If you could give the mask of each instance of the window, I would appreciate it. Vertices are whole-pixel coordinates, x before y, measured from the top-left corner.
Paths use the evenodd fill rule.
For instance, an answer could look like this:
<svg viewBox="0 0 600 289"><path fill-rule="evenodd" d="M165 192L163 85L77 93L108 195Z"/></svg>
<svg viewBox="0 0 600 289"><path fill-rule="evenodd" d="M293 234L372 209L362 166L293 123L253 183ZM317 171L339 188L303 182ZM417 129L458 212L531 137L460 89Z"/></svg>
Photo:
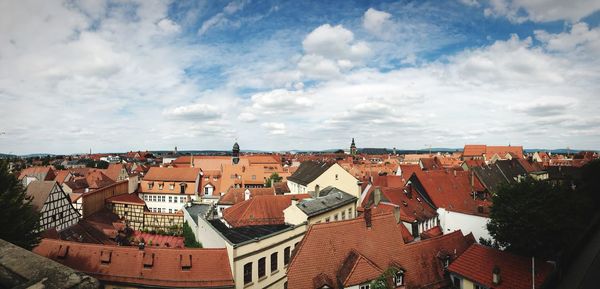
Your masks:
<svg viewBox="0 0 600 289"><path fill-rule="evenodd" d="M325 220L326 223L330 222L330 217L327 217Z"/></svg>
<svg viewBox="0 0 600 289"><path fill-rule="evenodd" d="M175 184L170 184L169 186L170 190L174 190L175 186Z"/></svg>
<svg viewBox="0 0 600 289"><path fill-rule="evenodd" d="M398 270L400 271L396 272L394 280L396 286L400 286L404 285L404 281L403 279L404 275L404 271L402 270Z"/></svg>
<svg viewBox="0 0 600 289"><path fill-rule="evenodd" d="M172 214L172 209L168 209L170 214L171 212Z"/></svg>
<svg viewBox="0 0 600 289"><path fill-rule="evenodd" d="M362 284L364 285L360 285L359 288L360 289L370 289L370 284Z"/></svg>
<svg viewBox="0 0 600 289"><path fill-rule="evenodd" d="M344 211L342 211L341 214L341 219L344 220L345 220L346 216L346 212Z"/></svg>
<svg viewBox="0 0 600 289"><path fill-rule="evenodd" d="M286 247L284 250L284 265L288 265L290 260L290 247Z"/></svg>
<svg viewBox="0 0 600 289"><path fill-rule="evenodd" d="M165 184L161 183L158 185L158 189L161 190L163 189L164 185Z"/></svg>
<svg viewBox="0 0 600 289"><path fill-rule="evenodd" d="M166 202L166 196L162 196L162 198L161 196L162 202Z"/></svg>
<svg viewBox="0 0 600 289"><path fill-rule="evenodd" d="M151 183L148 183L148 189L151 189L149 190L153 189L153 182L149 182Z"/></svg>
<svg viewBox="0 0 600 289"><path fill-rule="evenodd" d="M352 213L352 208L349 208L348 211L348 218L353 218Z"/></svg>
<svg viewBox="0 0 600 289"><path fill-rule="evenodd" d="M244 284L247 284L252 282L252 264L251 262L246 264L245 263L243 271L244 273Z"/></svg>
<svg viewBox="0 0 600 289"><path fill-rule="evenodd" d="M204 194L207 195L209 194L209 188L207 185L204 189Z"/></svg>
<svg viewBox="0 0 600 289"><path fill-rule="evenodd" d="M474 284L474 289L484 289L486 288L482 286L477 284Z"/></svg>
<svg viewBox="0 0 600 289"><path fill-rule="evenodd" d="M185 197L180 197L180 202L183 203L185 202Z"/></svg>
<svg viewBox="0 0 600 289"><path fill-rule="evenodd" d="M172 201L172 196L170 196L168 197L168 201L170 204L173 200Z"/></svg>
<svg viewBox="0 0 600 289"><path fill-rule="evenodd" d="M334 217L334 221L338 221L339 217L338 219L338 215L337 213Z"/></svg>
<svg viewBox="0 0 600 289"><path fill-rule="evenodd" d="M261 278L265 276L266 272L266 257L265 257L258 259L258 277Z"/></svg>
<svg viewBox="0 0 600 289"><path fill-rule="evenodd" d="M128 204L124 204L124 208L128 208ZM62 215L62 213L60 214ZM61 217L62 217L63 216L61 216Z"/></svg>
<svg viewBox="0 0 600 289"><path fill-rule="evenodd" d="M272 273L276 271L278 266L278 253L276 252L271 254L270 262L271 272Z"/></svg>
<svg viewBox="0 0 600 289"><path fill-rule="evenodd" d="M338 178L338 174L335 175L335 180L338 180L339 176Z"/></svg>

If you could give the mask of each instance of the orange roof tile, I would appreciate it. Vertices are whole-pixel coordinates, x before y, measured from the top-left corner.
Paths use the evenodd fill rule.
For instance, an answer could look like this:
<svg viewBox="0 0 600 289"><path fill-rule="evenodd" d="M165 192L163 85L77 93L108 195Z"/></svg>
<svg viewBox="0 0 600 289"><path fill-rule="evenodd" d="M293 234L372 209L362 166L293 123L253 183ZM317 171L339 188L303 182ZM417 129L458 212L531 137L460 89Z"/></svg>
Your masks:
<svg viewBox="0 0 600 289"><path fill-rule="evenodd" d="M155 167L151 167L148 171L143 180L148 181L170 181L191 182L195 182L201 170L197 168L177 168Z"/></svg>
<svg viewBox="0 0 600 289"><path fill-rule="evenodd" d="M244 201L224 210L223 213L223 217L231 227L236 227L255 225L269 225L284 224L284 215L283 210L290 206L293 199L300 200L311 197L307 194L295 194L291 195L261 195L253 197L248 200Z"/></svg>
<svg viewBox="0 0 600 289"><path fill-rule="evenodd" d="M145 203L142 199L141 200L137 194L133 193L134 194L125 194L119 195L106 199L106 202L115 203L129 204L138 205L145 205Z"/></svg>
<svg viewBox="0 0 600 289"><path fill-rule="evenodd" d="M510 253L501 251L488 247L477 244L473 244L455 261L449 266L448 270L476 282L489 288L502 289L524 289L532 287L531 258L514 255ZM536 260L535 269L536 267L535 282L536 288L540 288L550 274L553 270L553 266L548 263ZM492 273L496 265L500 270L501 282L496 285L492 283Z"/></svg>
<svg viewBox="0 0 600 289"><path fill-rule="evenodd" d="M143 251L135 247L103 245L44 239L32 252L44 256L69 267L92 276L104 282L124 283L141 286L151 286L184 288L188 287L195 288L221 288L225 286L233 287L234 283L229 263L227 251L225 248L215 249L181 249L146 247Z"/></svg>
<svg viewBox="0 0 600 289"><path fill-rule="evenodd" d="M220 199L218 203L221 204L226 204L233 205L244 201L246 188L230 188ZM265 195L275 195L275 189L272 187L268 188L248 188L252 198L253 197Z"/></svg>

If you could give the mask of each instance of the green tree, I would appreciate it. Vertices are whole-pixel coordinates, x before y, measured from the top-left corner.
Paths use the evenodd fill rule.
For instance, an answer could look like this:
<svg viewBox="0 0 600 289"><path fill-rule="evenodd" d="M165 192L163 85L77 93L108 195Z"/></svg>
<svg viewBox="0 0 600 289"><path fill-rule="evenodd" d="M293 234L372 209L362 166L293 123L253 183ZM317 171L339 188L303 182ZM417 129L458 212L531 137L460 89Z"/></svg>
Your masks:
<svg viewBox="0 0 600 289"><path fill-rule="evenodd" d="M275 172L271 174L270 177L265 180L265 187L271 187L273 183L280 182L283 178L276 172Z"/></svg>
<svg viewBox="0 0 600 289"><path fill-rule="evenodd" d="M202 248L202 244L198 242L195 238L194 233L191 228L186 221L184 224L183 229L184 244L186 248Z"/></svg>
<svg viewBox="0 0 600 289"><path fill-rule="evenodd" d="M21 182L12 174L8 170L8 164L6 160L0 160L0 229L0 238L19 246L27 249L31 249L39 243L39 232L37 232L39 224L39 218L38 214L31 204L32 199L26 195L26 191Z"/></svg>
<svg viewBox="0 0 600 289"><path fill-rule="evenodd" d="M497 241L499 245L514 253L526 256L534 256L549 259L555 259L558 253L565 249L575 236L584 229L587 223L586 218L592 209L589 199L586 195L572 189L568 184L553 184L549 182L527 179L521 182L501 187L498 192L492 199L493 205L490 211L490 221L487 226L491 236Z"/></svg>
<svg viewBox="0 0 600 289"><path fill-rule="evenodd" d="M370 287L372 289L382 289L395 288L394 284L394 279L399 269L392 266L393 267L390 267L385 271L377 278L371 282Z"/></svg>

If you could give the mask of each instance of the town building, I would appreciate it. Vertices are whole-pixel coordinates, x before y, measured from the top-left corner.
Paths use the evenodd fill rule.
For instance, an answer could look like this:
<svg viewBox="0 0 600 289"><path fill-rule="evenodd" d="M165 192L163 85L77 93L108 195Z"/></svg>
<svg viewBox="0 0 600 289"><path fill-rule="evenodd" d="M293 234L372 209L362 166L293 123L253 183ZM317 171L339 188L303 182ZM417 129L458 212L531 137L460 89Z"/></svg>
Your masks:
<svg viewBox="0 0 600 289"><path fill-rule="evenodd" d="M477 244L473 244L448 267L454 288L461 289L481 289L485 288L504 289L513 289L546 288L544 285L555 268L550 263L534 260L530 257L524 257Z"/></svg>
<svg viewBox="0 0 600 289"><path fill-rule="evenodd" d="M139 197L146 202L146 204L150 211L158 213L175 213L182 209L183 205L189 201L199 199L199 190L201 175L201 170L197 168L161 167L152 167L140 182L139 191Z"/></svg>
<svg viewBox="0 0 600 289"><path fill-rule="evenodd" d="M42 231L53 229L57 231L61 231L69 227L74 225L79 221L80 215L71 204L70 198L55 181L33 181L27 186L26 195L32 198L32 207L38 212L40 220L39 221L40 226L39 230Z"/></svg>
<svg viewBox="0 0 600 289"><path fill-rule="evenodd" d="M488 163L497 160L501 159L524 158L523 146L498 146L476 145L465 145L463 151L462 160L475 159L482 160Z"/></svg>
<svg viewBox="0 0 600 289"><path fill-rule="evenodd" d="M297 225L304 223L310 224L339 221L354 218L356 215L356 197L340 190L334 187L328 187L312 194L318 197L308 198L298 201L293 200L290 206L284 209L284 213L285 223Z"/></svg>
<svg viewBox="0 0 600 289"><path fill-rule="evenodd" d="M98 279L106 289L128 288L234 288L234 281L230 269L228 253L225 248L200 249L162 248L142 245L139 247L103 245L73 242L59 240L43 239L33 252Z"/></svg>
<svg viewBox="0 0 600 289"><path fill-rule="evenodd" d="M294 173L286 179L291 194L304 194L315 191L317 186L322 188L330 186L334 187L358 198L361 192L359 182L354 176L342 168L339 164L332 162L325 162L307 161L302 163Z"/></svg>
<svg viewBox="0 0 600 289"><path fill-rule="evenodd" d="M24 186L28 186L31 182L36 181L49 181L54 180L55 176L54 170L50 167L33 166L28 168L23 169L20 173L18 179L21 180Z"/></svg>

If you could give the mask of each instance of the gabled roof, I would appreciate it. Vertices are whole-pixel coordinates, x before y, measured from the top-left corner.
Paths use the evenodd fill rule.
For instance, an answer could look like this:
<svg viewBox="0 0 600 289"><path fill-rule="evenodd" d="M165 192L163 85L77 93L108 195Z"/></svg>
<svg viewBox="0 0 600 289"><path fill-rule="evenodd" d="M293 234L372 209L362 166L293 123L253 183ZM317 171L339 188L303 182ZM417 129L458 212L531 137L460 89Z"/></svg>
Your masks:
<svg viewBox="0 0 600 289"><path fill-rule="evenodd" d="M136 247L103 245L80 243L56 240L43 239L33 252L46 257L69 267L97 278L102 281L132 284L143 286L189 288L214 288L233 287L234 283L229 263L227 251L225 248L213 249L181 249L146 247L143 251Z"/></svg>
<svg viewBox="0 0 600 289"><path fill-rule="evenodd" d="M328 186L320 192L320 196L316 198L306 198L299 202L296 206L309 217L315 216L341 207L351 203L356 202L357 198L351 195L332 186Z"/></svg>
<svg viewBox="0 0 600 289"><path fill-rule="evenodd" d="M55 181L32 181L27 188L26 193L29 196L33 198L32 202L32 206L39 212L41 211L50 194L53 190L55 186L58 186Z"/></svg>
<svg viewBox="0 0 600 289"><path fill-rule="evenodd" d="M373 280L380 276L383 272L383 270L375 265L368 259L355 250L351 250L337 274L338 282L346 287L362 284L366 280Z"/></svg>
<svg viewBox="0 0 600 289"><path fill-rule="evenodd" d="M498 289L526 289L532 287L531 258L514 255L510 253L501 251L488 247L477 244L473 244L455 261L449 266L448 270L486 287ZM536 260L535 269L536 269L535 280L535 288L540 288L550 274L553 270L553 266L548 263ZM500 270L501 283L497 284L492 284L492 273L496 265Z"/></svg>
<svg viewBox="0 0 600 289"><path fill-rule="evenodd" d="M250 193L251 198L252 197L266 195L275 195L275 190L272 186L271 188L231 188L219 199L218 204L223 205L233 205L245 201L245 192L247 189Z"/></svg>
<svg viewBox="0 0 600 289"><path fill-rule="evenodd" d="M306 161L301 163L297 170L290 176L286 179L288 180L301 185L307 185L316 179L326 171L333 165L336 163L332 162L322 162L310 161Z"/></svg>
<svg viewBox="0 0 600 289"><path fill-rule="evenodd" d="M223 217L231 227L237 227L259 225L273 225L284 224L284 215L283 210L290 206L293 199L300 200L311 196L307 194L296 194L292 195L262 195L256 196L228 208L223 211Z"/></svg>
<svg viewBox="0 0 600 289"><path fill-rule="evenodd" d="M70 174L70 171L66 170L56 170L55 173L56 176L55 176L54 180L60 184L62 185Z"/></svg>
<svg viewBox="0 0 600 289"><path fill-rule="evenodd" d="M125 166L122 164L113 164L111 163L105 171L104 170L105 175L114 181L118 181L118 177L120 176L123 169L125 169Z"/></svg>
<svg viewBox="0 0 600 289"><path fill-rule="evenodd" d="M465 145L463 151L463 157L477 156L481 156L486 153L486 145Z"/></svg>
<svg viewBox="0 0 600 289"><path fill-rule="evenodd" d="M33 167L26 168L21 171L19 176L18 179L22 179L27 176L31 176L38 177L40 181L45 181L43 180L49 181L54 179L55 175L54 175L52 167L33 166Z"/></svg>
<svg viewBox="0 0 600 289"><path fill-rule="evenodd" d="M354 267L346 264L352 251L362 256L376 267L385 270L393 266L401 267L405 272L405 280L406 288L420 288L427 285L447 284L447 280L439 257L448 255L451 260L455 258L463 252L475 241L471 233L465 237L458 231L423 241L404 244L401 229L405 225L397 223L392 214L373 216L371 220L371 226L367 227L364 218L311 225L297 249L288 268L288 282L289 288L315 288L316 280L321 284L330 280L338 280L337 276L352 275L352 283L369 282L373 274L338 274L349 270L342 270L343 266ZM363 263L360 267L362 272L369 272L368 265ZM327 284L331 288L338 289L340 284ZM367 279L360 280L361 275ZM434 286L438 288L443 286Z"/></svg>
<svg viewBox="0 0 600 289"><path fill-rule="evenodd" d="M388 202L396 206L400 212L400 219L405 222L424 221L434 217L437 215L436 210L418 195L414 188L410 186L404 187L372 187L368 192L362 203L362 207L369 207L374 205L374 196L377 189L379 189L381 193L382 202Z"/></svg>
<svg viewBox="0 0 600 289"><path fill-rule="evenodd" d="M197 168L179 168L157 167L151 167L148 171L143 180L146 181L168 181L191 182L195 182L201 170Z"/></svg>

